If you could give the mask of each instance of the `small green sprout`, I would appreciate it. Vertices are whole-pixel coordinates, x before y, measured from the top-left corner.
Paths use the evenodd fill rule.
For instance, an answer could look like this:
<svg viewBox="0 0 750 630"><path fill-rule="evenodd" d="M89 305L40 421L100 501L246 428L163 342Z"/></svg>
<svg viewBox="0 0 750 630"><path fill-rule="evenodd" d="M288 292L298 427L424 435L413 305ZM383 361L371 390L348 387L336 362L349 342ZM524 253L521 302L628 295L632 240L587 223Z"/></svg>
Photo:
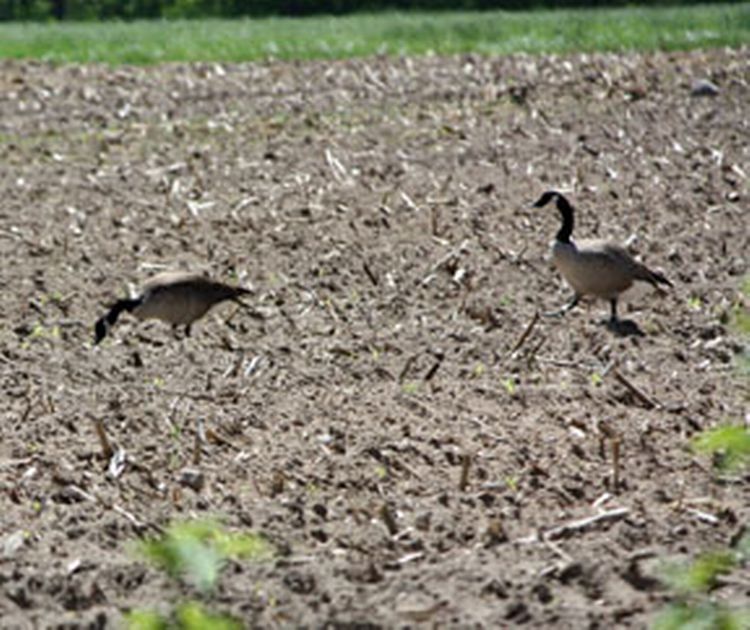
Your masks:
<svg viewBox="0 0 750 630"><path fill-rule="evenodd" d="M597 372L593 372L590 376L591 384L594 386L598 386L602 384L603 380L601 374Z"/></svg>
<svg viewBox="0 0 750 630"><path fill-rule="evenodd" d="M402 385L402 391L406 394L412 395L417 393L418 389L418 383L414 382L407 382Z"/></svg>
<svg viewBox="0 0 750 630"><path fill-rule="evenodd" d="M43 325L38 322L36 322L28 336L29 339L36 339L45 337L46 331Z"/></svg>
<svg viewBox="0 0 750 630"><path fill-rule="evenodd" d="M750 431L743 426L735 425L724 425L700 433L691 443L692 448L698 452L711 455L718 455L718 468L732 470L750 462Z"/></svg>
<svg viewBox="0 0 750 630"><path fill-rule="evenodd" d="M508 394L512 396L516 393L516 389L517 389L515 381L513 378L508 378L501 381Z"/></svg>
<svg viewBox="0 0 750 630"><path fill-rule="evenodd" d="M702 301L700 297L696 296L691 296L688 300L688 307L692 310L697 311L701 310L702 306Z"/></svg>

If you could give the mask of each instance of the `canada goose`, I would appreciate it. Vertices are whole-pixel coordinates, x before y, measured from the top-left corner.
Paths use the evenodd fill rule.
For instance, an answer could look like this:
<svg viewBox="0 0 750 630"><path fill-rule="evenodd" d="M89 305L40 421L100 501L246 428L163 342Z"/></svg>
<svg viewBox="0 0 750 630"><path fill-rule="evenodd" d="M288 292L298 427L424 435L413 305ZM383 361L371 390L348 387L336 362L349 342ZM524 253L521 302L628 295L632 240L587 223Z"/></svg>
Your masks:
<svg viewBox="0 0 750 630"><path fill-rule="evenodd" d="M574 291L573 299L560 310L549 315L563 314L574 307L582 296L587 295L608 299L611 306L610 324L614 325L618 324L617 307L618 296L631 287L634 281L646 281L658 288L658 284L673 286L671 282L661 273L651 270L637 261L621 246L612 242L600 240L587 240L576 243L571 240L574 224L574 209L563 195L556 191L546 191L533 206L538 208L544 206L554 199L563 221L552 246L552 256L555 266Z"/></svg>
<svg viewBox="0 0 750 630"><path fill-rule="evenodd" d="M190 335L191 325L206 314L215 304L228 300L242 304L238 297L250 293L249 289L227 285L198 274L185 272L164 272L153 277L145 285L140 295L133 299L121 299L114 303L107 314L101 317L95 324L95 346L103 339L123 311L130 312L140 319L156 318L169 323L174 327L184 324L186 337Z"/></svg>

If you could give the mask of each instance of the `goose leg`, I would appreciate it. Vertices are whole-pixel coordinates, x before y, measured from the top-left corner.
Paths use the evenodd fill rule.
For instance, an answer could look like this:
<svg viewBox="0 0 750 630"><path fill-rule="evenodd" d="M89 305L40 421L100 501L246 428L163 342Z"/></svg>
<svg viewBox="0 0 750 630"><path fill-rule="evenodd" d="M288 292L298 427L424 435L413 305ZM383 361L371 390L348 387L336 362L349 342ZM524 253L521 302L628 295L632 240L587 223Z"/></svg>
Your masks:
<svg viewBox="0 0 750 630"><path fill-rule="evenodd" d="M188 324L185 327L185 337L190 337L191 335L191 326L192 325Z"/></svg>
<svg viewBox="0 0 750 630"><path fill-rule="evenodd" d="M611 298L610 303L611 309L610 324L614 325L618 323L619 319L617 313L617 298Z"/></svg>
<svg viewBox="0 0 750 630"><path fill-rule="evenodd" d="M577 293L573 295L571 300L558 310L543 313L544 316L549 317L559 317L565 314L577 305L580 299L580 297Z"/></svg>

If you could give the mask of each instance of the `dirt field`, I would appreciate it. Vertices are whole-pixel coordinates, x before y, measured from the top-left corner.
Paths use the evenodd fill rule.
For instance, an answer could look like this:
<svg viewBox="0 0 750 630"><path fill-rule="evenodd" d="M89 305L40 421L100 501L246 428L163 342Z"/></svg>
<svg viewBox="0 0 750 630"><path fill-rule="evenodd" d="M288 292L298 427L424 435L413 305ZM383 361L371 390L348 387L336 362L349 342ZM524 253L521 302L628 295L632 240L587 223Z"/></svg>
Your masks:
<svg viewBox="0 0 750 630"><path fill-rule="evenodd" d="M161 608L190 594L133 555L131 542L174 519L217 516L230 528L262 531L277 549L273 561L230 563L212 605L256 627L644 627L668 596L653 579L660 560L727 545L750 515L748 478L718 482L709 461L686 448L691 435L722 421L747 419L748 390L734 364L744 345L726 322L749 262L750 50L654 55L373 60L329 63L167 66L143 69L0 62L0 253L2 257L0 463L0 614L3 628L115 627L132 606ZM621 300L621 314L639 325L643 336L618 336L603 325L609 305L588 301L563 319L540 319L525 337L536 311L558 308L570 294L547 257L559 221L555 209L528 206L549 187L564 189L578 209L577 235L613 235L676 284L665 296L648 287L634 289ZM225 305L197 324L190 339L177 339L163 322L140 323L126 315L103 344L93 348L93 323L112 301L162 268L191 268L255 288L255 316ZM97 418L128 459L119 476L110 475L94 427ZM748 603L748 570L714 593L720 601ZM721 90L717 97L690 96L695 79L711 79ZM199 492L181 483L186 466L206 475ZM619 486L614 487L612 442L620 442ZM198 424L208 436L195 462ZM605 513L587 527L556 528Z"/></svg>

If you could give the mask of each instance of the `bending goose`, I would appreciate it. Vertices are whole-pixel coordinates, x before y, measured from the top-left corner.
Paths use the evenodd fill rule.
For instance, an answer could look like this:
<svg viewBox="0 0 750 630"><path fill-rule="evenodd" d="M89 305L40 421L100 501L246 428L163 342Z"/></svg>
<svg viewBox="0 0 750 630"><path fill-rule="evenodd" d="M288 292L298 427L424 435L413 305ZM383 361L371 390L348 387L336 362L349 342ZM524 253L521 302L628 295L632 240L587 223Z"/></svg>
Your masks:
<svg viewBox="0 0 750 630"><path fill-rule="evenodd" d="M238 297L250 293L249 289L227 285L198 274L183 272L164 272L153 277L145 285L140 295L133 299L120 299L111 306L107 314L101 317L95 324L95 345L102 341L123 311L128 311L140 319L159 319L176 327L184 324L186 337L190 335L191 325L202 317L215 305L228 300L243 304Z"/></svg>
<svg viewBox="0 0 750 630"><path fill-rule="evenodd" d="M637 261L621 246L616 243L600 240L588 240L577 243L571 240L574 224L574 209L563 195L556 191L546 191L532 206L540 208L555 200L563 222L552 246L552 256L555 266L574 291L574 295L571 301L558 311L549 315L563 314L574 307L582 296L589 295L609 300L611 307L610 324L618 324L617 304L620 294L630 288L635 281L645 281L658 288L659 284L674 286L662 273L651 270Z"/></svg>

